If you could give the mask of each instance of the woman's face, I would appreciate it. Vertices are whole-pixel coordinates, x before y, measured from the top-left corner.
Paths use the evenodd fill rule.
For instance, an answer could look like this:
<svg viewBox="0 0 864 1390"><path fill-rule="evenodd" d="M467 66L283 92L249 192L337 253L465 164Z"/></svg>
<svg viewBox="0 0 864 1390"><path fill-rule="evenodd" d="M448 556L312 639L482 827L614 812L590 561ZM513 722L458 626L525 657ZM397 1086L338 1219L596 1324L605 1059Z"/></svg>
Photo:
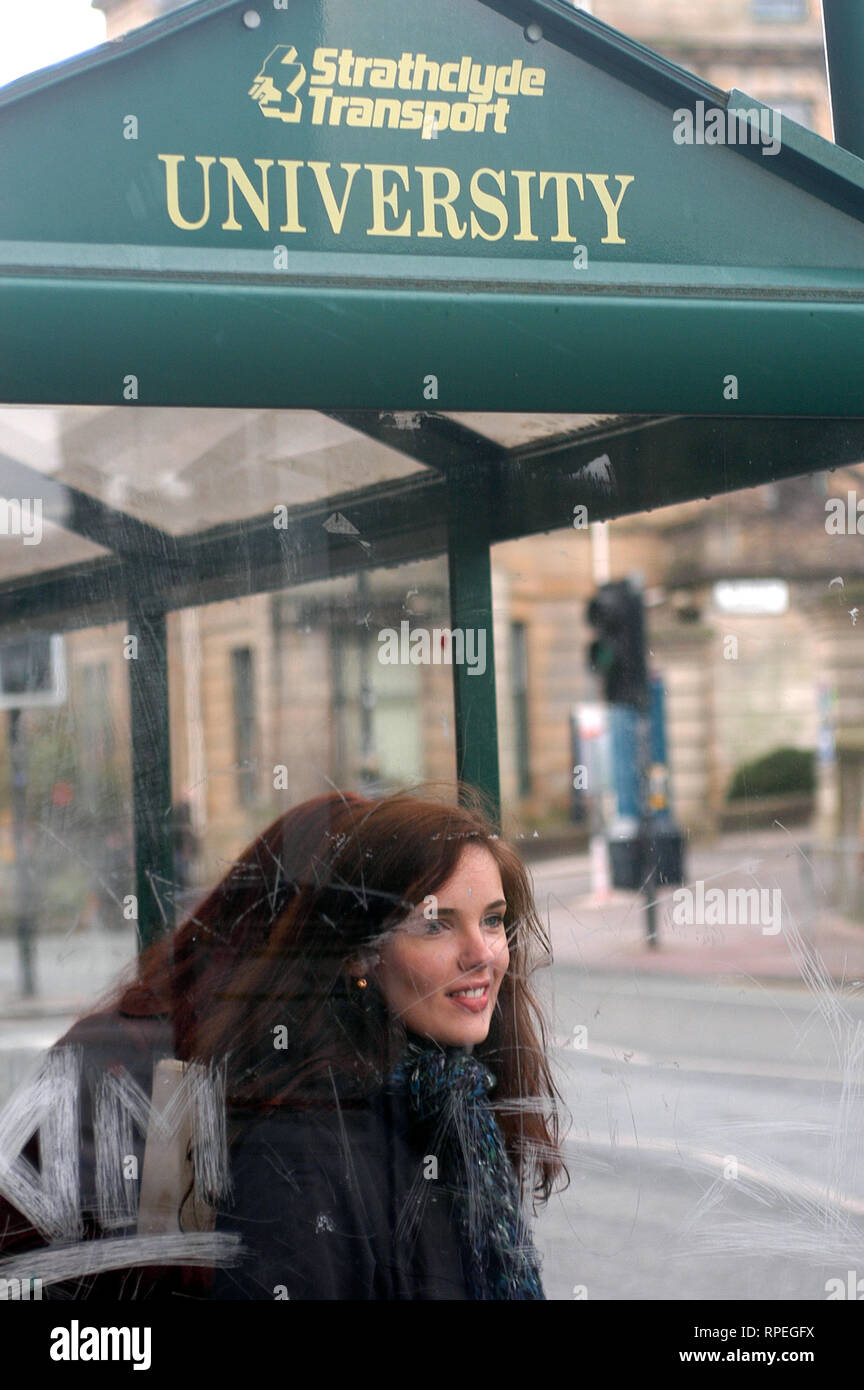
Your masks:
<svg viewBox="0 0 864 1390"><path fill-rule="evenodd" d="M487 1037L501 982L510 962L504 919L506 906L499 868L490 851L478 845L468 845L450 878L440 886L430 903L428 899L380 943L375 978L391 1012L412 1032L445 1045L465 1046L480 1043Z"/></svg>

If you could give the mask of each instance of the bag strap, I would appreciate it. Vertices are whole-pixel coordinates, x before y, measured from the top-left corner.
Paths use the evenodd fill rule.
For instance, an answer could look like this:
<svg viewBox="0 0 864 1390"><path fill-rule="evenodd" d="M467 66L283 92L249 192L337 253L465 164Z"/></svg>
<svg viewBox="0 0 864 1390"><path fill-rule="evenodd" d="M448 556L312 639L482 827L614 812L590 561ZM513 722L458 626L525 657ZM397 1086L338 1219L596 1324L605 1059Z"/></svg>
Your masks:
<svg viewBox="0 0 864 1390"><path fill-rule="evenodd" d="M193 1137L190 1107L185 1105L177 1128L167 1136L159 1121L183 1086L188 1072L203 1069L199 1063L186 1063L174 1058L159 1060L154 1069L151 1107L142 1168L137 1229L138 1235L167 1234L182 1231L211 1231L215 1228L216 1210L200 1198L194 1187Z"/></svg>

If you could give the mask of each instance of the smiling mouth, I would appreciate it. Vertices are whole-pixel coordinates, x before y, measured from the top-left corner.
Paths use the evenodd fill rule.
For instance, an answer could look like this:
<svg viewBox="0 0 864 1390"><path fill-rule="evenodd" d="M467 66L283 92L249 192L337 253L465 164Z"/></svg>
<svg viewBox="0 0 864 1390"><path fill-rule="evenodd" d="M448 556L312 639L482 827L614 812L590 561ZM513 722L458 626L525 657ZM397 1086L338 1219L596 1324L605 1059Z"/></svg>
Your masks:
<svg viewBox="0 0 864 1390"><path fill-rule="evenodd" d="M447 997L453 1001L456 1005L474 1012L481 1012L488 1006L490 985L485 983L484 985L471 987L448 993Z"/></svg>

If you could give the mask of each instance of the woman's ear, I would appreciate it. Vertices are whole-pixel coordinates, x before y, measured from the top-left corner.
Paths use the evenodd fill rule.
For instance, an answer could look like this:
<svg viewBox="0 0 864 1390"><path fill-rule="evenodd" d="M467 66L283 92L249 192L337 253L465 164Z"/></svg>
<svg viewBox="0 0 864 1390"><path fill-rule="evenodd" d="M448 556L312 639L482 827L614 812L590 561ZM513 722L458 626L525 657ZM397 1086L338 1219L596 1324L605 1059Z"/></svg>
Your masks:
<svg viewBox="0 0 864 1390"><path fill-rule="evenodd" d="M365 977L378 965L380 958L378 951L369 950L359 956L351 958L346 962L345 969L351 979L355 980Z"/></svg>

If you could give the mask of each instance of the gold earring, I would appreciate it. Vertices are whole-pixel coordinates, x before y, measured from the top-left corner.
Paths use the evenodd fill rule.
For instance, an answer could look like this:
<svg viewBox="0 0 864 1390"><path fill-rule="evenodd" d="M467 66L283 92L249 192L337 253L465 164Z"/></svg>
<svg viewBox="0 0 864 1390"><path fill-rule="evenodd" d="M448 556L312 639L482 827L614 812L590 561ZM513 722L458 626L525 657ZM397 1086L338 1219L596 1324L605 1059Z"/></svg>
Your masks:
<svg viewBox="0 0 864 1390"><path fill-rule="evenodd" d="M367 979L364 977L358 977L355 982L359 989L365 989L367 986Z"/></svg>

